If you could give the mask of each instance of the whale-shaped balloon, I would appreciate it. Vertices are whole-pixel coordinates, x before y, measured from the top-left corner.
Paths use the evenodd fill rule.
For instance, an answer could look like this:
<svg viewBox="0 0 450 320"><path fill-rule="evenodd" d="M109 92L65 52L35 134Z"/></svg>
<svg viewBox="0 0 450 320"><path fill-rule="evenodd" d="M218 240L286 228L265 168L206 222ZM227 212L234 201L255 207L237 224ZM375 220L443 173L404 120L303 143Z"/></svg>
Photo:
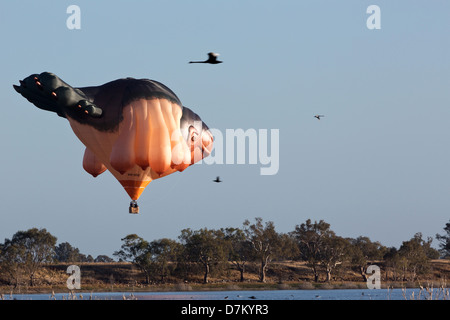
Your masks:
<svg viewBox="0 0 450 320"><path fill-rule="evenodd" d="M213 146L213 137L207 126L198 115L183 105L173 91L155 80L127 78L115 80L99 86L74 88L52 73L44 72L26 77L19 86L13 85L14 89L29 101L41 109L54 112L68 120L74 133L86 147L83 159L83 169L95 177L107 170L119 181L132 200L133 206L145 188L151 181L185 169L210 154Z"/></svg>

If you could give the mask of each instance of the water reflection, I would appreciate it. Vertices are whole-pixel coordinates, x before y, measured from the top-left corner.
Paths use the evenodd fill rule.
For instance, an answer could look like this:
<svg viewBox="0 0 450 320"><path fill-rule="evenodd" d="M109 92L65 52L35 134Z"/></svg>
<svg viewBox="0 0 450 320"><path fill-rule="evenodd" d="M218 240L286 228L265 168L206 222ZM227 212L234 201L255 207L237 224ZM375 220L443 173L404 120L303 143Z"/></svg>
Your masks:
<svg viewBox="0 0 450 320"><path fill-rule="evenodd" d="M244 291L194 291L172 292L88 292L76 291L72 293L40 294L24 294L2 295L3 300L92 300L394 300L427 299L428 297L421 293L419 289L372 289L335 289L333 290L278 290ZM434 298L439 299L436 290ZM446 297L442 296L441 300Z"/></svg>

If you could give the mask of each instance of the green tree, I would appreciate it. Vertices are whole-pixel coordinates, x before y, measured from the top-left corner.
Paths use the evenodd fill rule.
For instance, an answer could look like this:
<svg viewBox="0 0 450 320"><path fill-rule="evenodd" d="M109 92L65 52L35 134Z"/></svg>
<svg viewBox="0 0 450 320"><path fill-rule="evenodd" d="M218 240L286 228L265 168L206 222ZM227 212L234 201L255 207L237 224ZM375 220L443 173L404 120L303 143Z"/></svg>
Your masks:
<svg viewBox="0 0 450 320"><path fill-rule="evenodd" d="M228 228L224 229L221 229L224 235L224 238L228 245L228 260L237 268L240 273L240 282L244 282L244 277L245 269L247 262L253 260L253 250L251 242L247 238L245 233L242 229L236 228Z"/></svg>
<svg viewBox="0 0 450 320"><path fill-rule="evenodd" d="M109 263L114 262L114 260L108 256L106 255L98 255L94 260L94 262L99 263Z"/></svg>
<svg viewBox="0 0 450 320"><path fill-rule="evenodd" d="M130 261L137 267L142 271L145 276L145 283L148 284L150 283L150 276L153 266L151 258L151 252L150 247L148 242L135 234L130 234L120 240L124 242L123 243L120 250L113 253L113 255L118 257L121 260Z"/></svg>
<svg viewBox="0 0 450 320"><path fill-rule="evenodd" d="M68 242L64 242L55 247L55 260L59 261L60 262L80 262L80 252L78 248L75 248L71 246Z"/></svg>
<svg viewBox="0 0 450 320"><path fill-rule="evenodd" d="M281 233L279 234L280 240L280 246L278 254L278 258L282 260L295 260L299 255L300 254L299 249L297 243L295 239L292 235L291 233Z"/></svg>
<svg viewBox="0 0 450 320"><path fill-rule="evenodd" d="M449 258L450 256L450 222L448 222L444 228L444 230L446 234L440 235L441 234L436 234L436 239L440 242L439 244L440 248L440 252L444 258Z"/></svg>
<svg viewBox="0 0 450 320"><path fill-rule="evenodd" d="M172 268L169 268L171 262L177 261L182 249L181 244L171 239L163 238L164 239L155 240L150 243L151 258L155 265L156 269L160 276L163 283L165 278L169 275Z"/></svg>
<svg viewBox="0 0 450 320"><path fill-rule="evenodd" d="M272 221L267 222L263 224L262 218L257 217L254 224L250 224L249 220L245 220L243 224L244 231L248 240L252 244L255 259L260 263L260 271L259 279L262 283L266 281L266 272L269 265L272 260L280 251L281 242L279 234L276 232L274 224Z"/></svg>
<svg viewBox="0 0 450 320"><path fill-rule="evenodd" d="M223 233L219 230L210 230L206 228L194 231L188 228L189 229L183 229L179 238L184 248L185 260L202 264L204 271L203 283L208 283L208 279L211 270L211 266L226 261L226 246Z"/></svg>
<svg viewBox="0 0 450 320"><path fill-rule="evenodd" d="M14 234L11 240L5 238L5 242L2 246L2 250L9 261L5 263L11 275L11 268L16 267L24 273L29 279L29 286L35 286L35 275L37 271L42 265L43 263L52 262L54 254L54 249L57 238L52 235L44 229L33 228L26 231L19 231Z"/></svg>
<svg viewBox="0 0 450 320"><path fill-rule="evenodd" d="M352 265L358 268L358 270L364 282L367 282L367 269L369 265L374 263L376 259L377 260L381 260L387 251L387 249L378 242L373 242L367 237L361 236L355 239L349 239L350 244L349 251L349 258Z"/></svg>
<svg viewBox="0 0 450 320"><path fill-rule="evenodd" d="M408 241L404 241L401 246L399 250L399 254L404 260L405 265L404 268L410 272L411 278L410 276L411 281L415 280L418 274L423 274L429 270L429 263L431 259L436 258L436 253L439 258L439 254L436 249L431 248L432 239L430 236L426 241L422 239L422 235L420 232L415 234L413 238Z"/></svg>
<svg viewBox="0 0 450 320"><path fill-rule="evenodd" d="M318 282L319 274L318 268L321 262L321 255L325 247L325 241L335 233L330 230L330 225L322 220L312 223L309 218L306 222L296 226L294 231L289 234L296 240L299 250L301 259L307 262L307 264L312 270L315 282Z"/></svg>
<svg viewBox="0 0 450 320"><path fill-rule="evenodd" d="M394 247L389 247L391 248L387 248L385 253L383 257L384 262L385 260L386 272L386 279L388 279L389 277L389 270L391 270L392 277L391 278L393 281L397 281L403 279L399 274L399 270L401 270L402 264L402 260L398 252L398 249Z"/></svg>
<svg viewBox="0 0 450 320"><path fill-rule="evenodd" d="M84 254L80 253L79 256L79 262L86 262L91 263L95 262L95 259L91 256L93 255L87 255L87 256Z"/></svg>
<svg viewBox="0 0 450 320"><path fill-rule="evenodd" d="M22 257L24 256L24 248L15 243L12 243L11 240L6 239L4 244L0 244L0 267L1 275L7 276L10 284L14 285L14 289L18 287L24 274L24 265Z"/></svg>
<svg viewBox="0 0 450 320"><path fill-rule="evenodd" d="M320 250L320 263L325 267L326 275L326 280L327 282L331 281L331 274L334 269L339 265L343 263L345 258L346 258L349 246L349 241L341 237L337 236L331 230L324 239L323 246Z"/></svg>

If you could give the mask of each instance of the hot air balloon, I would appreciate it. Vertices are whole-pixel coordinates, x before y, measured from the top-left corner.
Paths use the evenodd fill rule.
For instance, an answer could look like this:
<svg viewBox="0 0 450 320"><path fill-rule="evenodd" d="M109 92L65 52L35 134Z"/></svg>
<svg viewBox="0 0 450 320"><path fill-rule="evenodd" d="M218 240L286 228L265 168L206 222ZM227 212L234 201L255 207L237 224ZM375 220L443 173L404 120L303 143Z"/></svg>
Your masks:
<svg viewBox="0 0 450 320"><path fill-rule="evenodd" d="M74 133L86 147L83 159L83 168L95 178L107 170L119 181L131 199L129 213L139 213L137 201L146 187L151 181L168 175L175 172L181 172L210 154L213 146L213 137L207 126L196 113L183 105L173 91L161 83L153 80L128 78L119 79L98 86L74 88L52 73L45 72L31 75L20 81L20 86L14 85L14 89L29 101L41 109L56 112L59 116L67 119Z"/></svg>

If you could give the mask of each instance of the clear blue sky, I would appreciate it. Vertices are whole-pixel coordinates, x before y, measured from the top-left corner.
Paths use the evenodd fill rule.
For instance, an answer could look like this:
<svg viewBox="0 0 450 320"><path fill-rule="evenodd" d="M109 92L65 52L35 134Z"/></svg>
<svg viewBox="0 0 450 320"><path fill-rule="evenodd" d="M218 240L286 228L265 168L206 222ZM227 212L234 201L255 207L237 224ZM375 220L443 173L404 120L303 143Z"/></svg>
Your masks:
<svg viewBox="0 0 450 320"><path fill-rule="evenodd" d="M345 237L367 236L388 246L399 246L419 231L426 237L441 233L450 216L450 18L450 1L420 1L324 1L229 0L225 1L44 1L2 1L0 5L1 73L0 82L1 106L0 129L1 162L0 171L0 242L19 231L34 227L45 228L58 238L58 243L67 241L85 254L110 256L119 249L124 235L135 233L149 241L165 237L176 239L182 229L241 227L244 220L262 216L264 221L273 221L279 232L289 232L307 219L325 220L338 235ZM94 179L81 168L84 147L71 130L67 120L36 108L13 90L12 85L30 74L51 71L73 86L99 85L121 77L150 78L166 84L211 127L223 131L230 129L280 129L280 166L277 176L260 176L260 165L195 165L185 171L151 182L139 200L140 215L128 215L129 197L109 172ZM81 10L81 30L69 30L66 26L67 6L77 4ZM368 5L377 4L381 10L381 30L369 30L366 25ZM190 65L187 61L204 59L209 51L219 52L221 65ZM224 181L221 185L211 182L218 174ZM320 122L314 118L315 113L326 115Z"/></svg>

